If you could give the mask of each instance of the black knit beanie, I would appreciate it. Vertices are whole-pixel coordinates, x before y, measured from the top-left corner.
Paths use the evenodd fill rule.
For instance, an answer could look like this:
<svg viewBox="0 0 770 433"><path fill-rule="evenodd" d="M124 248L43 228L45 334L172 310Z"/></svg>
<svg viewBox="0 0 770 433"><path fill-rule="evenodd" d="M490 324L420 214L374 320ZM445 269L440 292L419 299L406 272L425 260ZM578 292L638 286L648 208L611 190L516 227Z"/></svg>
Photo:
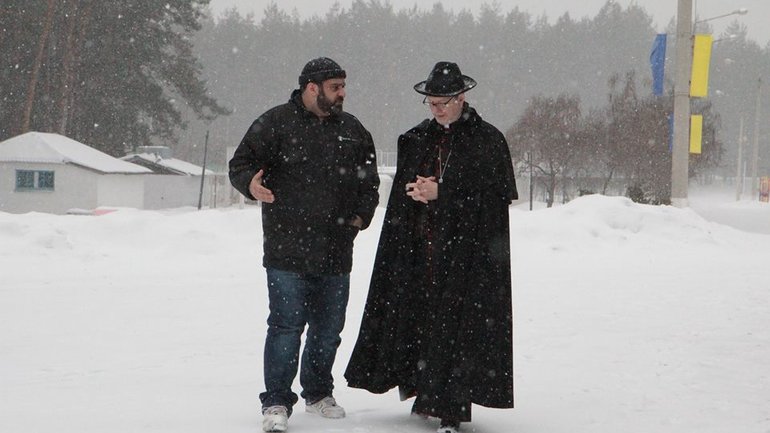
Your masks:
<svg viewBox="0 0 770 433"><path fill-rule="evenodd" d="M308 62L304 67L299 77L298 81L301 88L305 86L309 82L313 82L319 84L328 79L335 78L346 78L346 72L342 69L338 63L331 59L326 57L319 57Z"/></svg>

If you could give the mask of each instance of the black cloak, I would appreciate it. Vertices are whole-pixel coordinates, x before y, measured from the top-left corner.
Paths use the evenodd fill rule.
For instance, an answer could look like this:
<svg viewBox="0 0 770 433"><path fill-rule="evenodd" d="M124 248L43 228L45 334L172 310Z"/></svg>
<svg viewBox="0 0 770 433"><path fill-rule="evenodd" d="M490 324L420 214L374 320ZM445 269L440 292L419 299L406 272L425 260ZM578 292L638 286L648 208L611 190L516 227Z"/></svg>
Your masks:
<svg viewBox="0 0 770 433"><path fill-rule="evenodd" d="M359 335L345 374L349 386L380 394L399 386L402 399L418 395L413 411L443 418L457 417L450 407L467 406L467 416L458 416L462 422L470 420L470 403L497 408L513 408L512 304L508 206L518 197L509 150L503 134L485 121L466 103L462 118L446 129L433 120L427 120L399 137L397 169L388 203ZM437 199L423 205L406 195L406 183L414 181L416 175L429 176L436 174L437 144L443 136L449 138L449 151L439 163L442 178Z"/></svg>

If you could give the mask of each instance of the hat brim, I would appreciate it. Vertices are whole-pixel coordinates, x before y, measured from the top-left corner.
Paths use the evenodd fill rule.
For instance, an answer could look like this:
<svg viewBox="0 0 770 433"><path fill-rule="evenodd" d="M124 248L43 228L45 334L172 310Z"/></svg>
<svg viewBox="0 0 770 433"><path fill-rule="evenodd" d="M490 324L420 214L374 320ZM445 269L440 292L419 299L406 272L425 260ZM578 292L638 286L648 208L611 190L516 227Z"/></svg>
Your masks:
<svg viewBox="0 0 770 433"><path fill-rule="evenodd" d="M414 86L414 90L419 93L428 96L456 96L469 90L475 87L478 83L473 79L465 75L461 75L464 83L463 88L455 91L442 93L434 92L430 92L426 90L426 85L428 80L423 81L418 83Z"/></svg>

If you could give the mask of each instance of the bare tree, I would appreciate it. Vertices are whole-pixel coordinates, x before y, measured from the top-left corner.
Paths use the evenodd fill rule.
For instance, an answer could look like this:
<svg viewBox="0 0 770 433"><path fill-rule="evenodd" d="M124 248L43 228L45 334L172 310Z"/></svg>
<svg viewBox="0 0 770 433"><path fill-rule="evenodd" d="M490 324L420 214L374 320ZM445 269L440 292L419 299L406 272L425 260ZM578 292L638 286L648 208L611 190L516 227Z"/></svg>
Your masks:
<svg viewBox="0 0 770 433"><path fill-rule="evenodd" d="M548 207L552 207L559 180L564 187L567 174L575 171L575 157L579 152L580 142L579 138L581 119L580 101L578 97L563 94L555 98L541 96L533 98L520 119L506 134L515 160L525 160L524 155L532 155L531 166L540 173L539 177L545 188L547 194L546 201Z"/></svg>
<svg viewBox="0 0 770 433"><path fill-rule="evenodd" d="M42 66L46 43L51 32L56 2L55 0L48 0L45 23L38 41L37 53L34 61L27 91L24 115L20 132L23 133L29 131L31 119L39 73Z"/></svg>
<svg viewBox="0 0 770 433"><path fill-rule="evenodd" d="M63 135L67 135L67 129L72 113L74 99L74 91L79 73L77 66L80 61L80 50L91 19L92 4L90 1L65 3L70 7L65 15L67 23L66 28L66 38L63 57L63 72L61 76L61 93L58 106L58 124L56 129Z"/></svg>

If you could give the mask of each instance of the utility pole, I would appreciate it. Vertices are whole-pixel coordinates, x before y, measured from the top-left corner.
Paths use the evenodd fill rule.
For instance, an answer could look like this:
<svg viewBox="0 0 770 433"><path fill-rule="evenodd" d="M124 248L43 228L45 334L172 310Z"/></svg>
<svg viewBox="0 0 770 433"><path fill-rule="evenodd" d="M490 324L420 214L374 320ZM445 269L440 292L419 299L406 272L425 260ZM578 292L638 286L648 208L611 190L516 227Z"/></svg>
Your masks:
<svg viewBox="0 0 770 433"><path fill-rule="evenodd" d="M758 199L758 186L759 182L758 173L759 145L760 114L761 110L761 102L762 82L761 77L758 80L758 84L755 109L755 118L752 162L751 164L752 200Z"/></svg>
<svg viewBox="0 0 770 433"><path fill-rule="evenodd" d="M206 133L204 145L204 154L202 171L201 176L200 188L198 204L198 210L201 210L202 206L202 201L204 186L206 168L207 160L207 152L209 137L209 132L207 129Z"/></svg>
<svg viewBox="0 0 770 433"><path fill-rule="evenodd" d="M671 201L674 206L682 208L688 206L689 156L690 114L690 79L692 59L692 0L678 0L676 39L676 66L674 96L674 109L671 190Z"/></svg>
<svg viewBox="0 0 770 433"><path fill-rule="evenodd" d="M736 201L740 201L743 189L743 175L742 170L743 150L744 128L744 121L741 116L740 123L738 142L737 164L736 181Z"/></svg>
<svg viewBox="0 0 770 433"><path fill-rule="evenodd" d="M532 211L533 209L534 183L534 180L532 155L533 151L530 151L528 156L529 170L529 210Z"/></svg>

